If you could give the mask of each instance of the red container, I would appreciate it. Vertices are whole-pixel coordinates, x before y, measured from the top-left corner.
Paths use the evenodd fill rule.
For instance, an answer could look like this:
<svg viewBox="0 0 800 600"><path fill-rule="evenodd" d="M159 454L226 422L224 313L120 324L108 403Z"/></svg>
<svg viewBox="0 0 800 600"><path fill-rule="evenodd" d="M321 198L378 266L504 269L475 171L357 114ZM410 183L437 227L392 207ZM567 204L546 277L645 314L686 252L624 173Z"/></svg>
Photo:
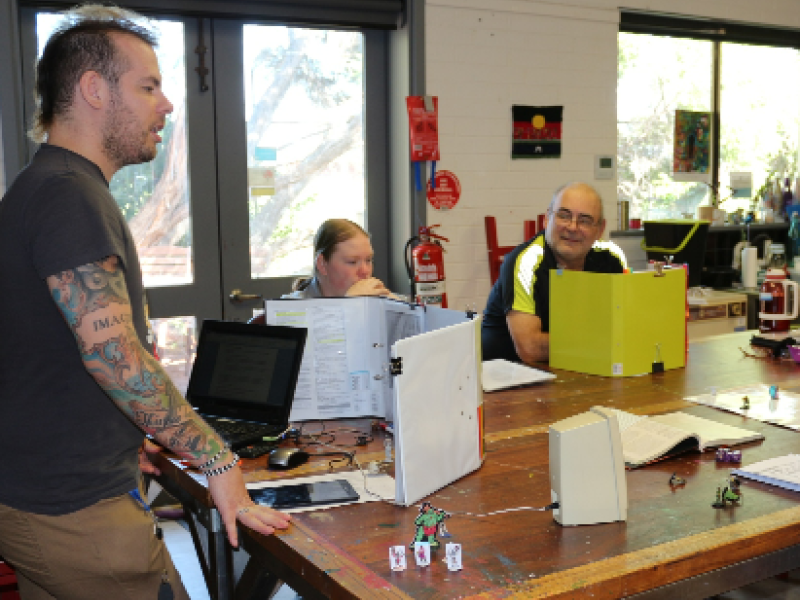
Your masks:
<svg viewBox="0 0 800 600"><path fill-rule="evenodd" d="M760 314L773 315L777 317L784 317L786 314L786 292L784 284L785 278L777 274L770 274L774 271L771 268L761 287L760 294ZM761 318L759 322L759 329L761 333L776 332L787 332L790 327L791 319L781 318L771 319L765 318Z"/></svg>

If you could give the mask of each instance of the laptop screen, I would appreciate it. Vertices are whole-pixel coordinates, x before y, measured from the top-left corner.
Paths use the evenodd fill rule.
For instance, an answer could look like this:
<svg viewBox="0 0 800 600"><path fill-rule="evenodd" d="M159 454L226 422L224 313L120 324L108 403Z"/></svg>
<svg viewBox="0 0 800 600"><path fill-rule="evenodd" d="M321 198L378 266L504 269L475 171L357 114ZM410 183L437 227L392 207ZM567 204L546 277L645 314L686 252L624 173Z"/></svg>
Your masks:
<svg viewBox="0 0 800 600"><path fill-rule="evenodd" d="M299 373L307 331L301 328L207 320L203 322L194 363L187 391L187 399L201 414L256 422L279 426L287 424Z"/></svg>

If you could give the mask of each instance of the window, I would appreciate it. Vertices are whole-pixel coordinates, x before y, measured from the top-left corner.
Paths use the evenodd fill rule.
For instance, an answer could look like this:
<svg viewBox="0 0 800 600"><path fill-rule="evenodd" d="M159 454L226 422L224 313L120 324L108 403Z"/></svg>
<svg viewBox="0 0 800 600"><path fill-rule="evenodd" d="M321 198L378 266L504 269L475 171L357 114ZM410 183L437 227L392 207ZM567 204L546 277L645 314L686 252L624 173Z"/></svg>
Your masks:
<svg viewBox="0 0 800 600"><path fill-rule="evenodd" d="M760 208L753 199L766 183L788 178L793 181L799 176L797 165L800 128L800 105L796 101L799 89L800 53L796 48L767 45L753 38L759 35L769 38L772 33L753 28L648 17L623 13L618 52L618 199L631 202L631 215L644 218L685 217L694 218L698 205L709 204L716 195L722 209L730 212ZM672 173L676 110L708 112L719 130L711 138L710 169L702 182L676 181ZM752 189L739 197L733 197L730 185L732 172L752 172ZM665 26L670 29L671 35L659 35Z"/></svg>
<svg viewBox="0 0 800 600"><path fill-rule="evenodd" d="M189 193L188 165L186 158L186 67L184 59L184 32L183 23L155 18L151 23L158 36L159 44L156 50L162 74L164 92L175 108L167 119L158 153L154 161L122 168L110 181L110 190L130 226L137 243L145 286L151 287L187 284L193 281L191 207L187 200ZM40 56L55 27L62 21L58 13L38 12L36 16L37 48Z"/></svg>
<svg viewBox="0 0 800 600"><path fill-rule="evenodd" d="M243 29L245 104L247 135L251 276L255 278L312 274L313 236L321 223L328 218L346 218L365 226L365 150L362 124L364 117L364 35L358 32L307 29L265 25L245 25Z"/></svg>
<svg viewBox="0 0 800 600"><path fill-rule="evenodd" d="M785 48L726 43L721 45L720 127L720 165L721 199L729 195L726 186L730 180L730 172L753 172L754 193L767 179L779 179L782 184L785 178L790 178L793 190L795 180L800 174L797 167L800 127L800 78L800 50ZM723 204L722 208L729 211L739 208L749 209L749 199L734 198Z"/></svg>
<svg viewBox="0 0 800 600"><path fill-rule="evenodd" d="M204 318L247 320L262 301L289 292L293 276L311 272L313 234L325 218L349 218L371 231L377 256L376 275L387 280L389 239L386 130L388 77L387 31L395 27L401 4L395 0L375 0L375 10L350 11L348 2L326 4L324 16L308 5L286 6L296 13L276 24L269 3L252 4L253 14L233 19L219 3L220 13L201 18L181 16L175 2L167 1L175 11L149 16L160 31L157 52L166 94L173 104L157 158L150 163L126 167L113 177L110 188L129 224L138 247L159 354L177 383L186 379L199 324ZM75 4L64 0L47 9L22 1L20 16L22 105L10 105L25 114L20 123L31 120L35 58L60 19L55 11ZM203 60L208 73L203 86L197 69ZM255 300L234 302L234 289ZM16 126L14 137L24 139L23 126ZM10 55L0 53L0 66L6 66ZM35 149L31 144L21 162L27 161Z"/></svg>
<svg viewBox="0 0 800 600"><path fill-rule="evenodd" d="M334 217L353 219L371 232L377 257L375 275L387 280L389 260L387 151L388 29L395 28L401 4L395 0L375 0L375 11L350 11L348 2L326 4L324 15L307 5L286 7L297 12L277 25L269 4L253 4L253 14L235 18L213 14L200 18L164 13L149 16L160 31L158 53L166 94L174 105L157 158L151 163L127 167L115 175L110 186L129 224L139 250L152 317L249 319L259 304L258 297L271 298L289 292L295 276L311 273L313 236L321 221ZM26 4L20 10L25 121L33 113L32 92L34 59L60 19L54 10ZM198 69L202 60L207 72L203 82Z"/></svg>

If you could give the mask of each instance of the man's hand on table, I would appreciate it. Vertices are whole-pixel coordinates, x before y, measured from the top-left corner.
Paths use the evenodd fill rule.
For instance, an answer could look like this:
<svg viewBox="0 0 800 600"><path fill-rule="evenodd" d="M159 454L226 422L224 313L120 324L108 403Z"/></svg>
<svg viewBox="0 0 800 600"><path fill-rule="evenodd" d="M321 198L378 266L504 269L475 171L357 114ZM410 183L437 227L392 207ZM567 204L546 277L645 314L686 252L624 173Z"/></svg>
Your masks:
<svg viewBox="0 0 800 600"><path fill-rule="evenodd" d="M256 505L248 495L241 469L237 466L227 472L208 478L210 492L227 531L229 541L233 547L238 547L238 532L236 524L237 520L254 530L265 535L270 535L278 529L287 529L291 520L291 516L264 506Z"/></svg>
<svg viewBox="0 0 800 600"><path fill-rule="evenodd" d="M140 471L145 474L156 476L161 474L160 470L150 461L149 455L159 453L162 449L161 447L147 438L146 437L138 453L138 460Z"/></svg>

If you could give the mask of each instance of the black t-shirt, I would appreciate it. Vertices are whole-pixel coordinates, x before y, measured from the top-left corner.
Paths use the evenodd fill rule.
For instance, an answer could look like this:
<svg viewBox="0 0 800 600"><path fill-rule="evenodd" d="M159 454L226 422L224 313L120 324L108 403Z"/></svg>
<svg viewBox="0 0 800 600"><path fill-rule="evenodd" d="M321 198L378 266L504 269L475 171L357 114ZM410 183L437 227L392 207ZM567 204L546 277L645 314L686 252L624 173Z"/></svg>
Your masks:
<svg viewBox="0 0 800 600"><path fill-rule="evenodd" d="M557 259L547 243L543 232L532 239L518 246L504 257L499 276L490 293L482 322L482 351L484 360L501 358L520 362L505 317L512 310L534 315L541 319L542 332L549 333L549 291L550 271L558 268ZM604 273L623 273L625 260L621 249L611 242L597 241L590 250L584 262L584 271Z"/></svg>
<svg viewBox="0 0 800 600"><path fill-rule="evenodd" d="M143 344L147 341L141 272L132 236L98 166L81 156L58 147L43 144L29 165L19 174L0 203L0 503L29 512L58 515L69 513L134 489L137 479L137 451L144 434L120 411L84 367L75 338L49 292L46 277L114 255L120 257L131 301L135 328Z"/></svg>

